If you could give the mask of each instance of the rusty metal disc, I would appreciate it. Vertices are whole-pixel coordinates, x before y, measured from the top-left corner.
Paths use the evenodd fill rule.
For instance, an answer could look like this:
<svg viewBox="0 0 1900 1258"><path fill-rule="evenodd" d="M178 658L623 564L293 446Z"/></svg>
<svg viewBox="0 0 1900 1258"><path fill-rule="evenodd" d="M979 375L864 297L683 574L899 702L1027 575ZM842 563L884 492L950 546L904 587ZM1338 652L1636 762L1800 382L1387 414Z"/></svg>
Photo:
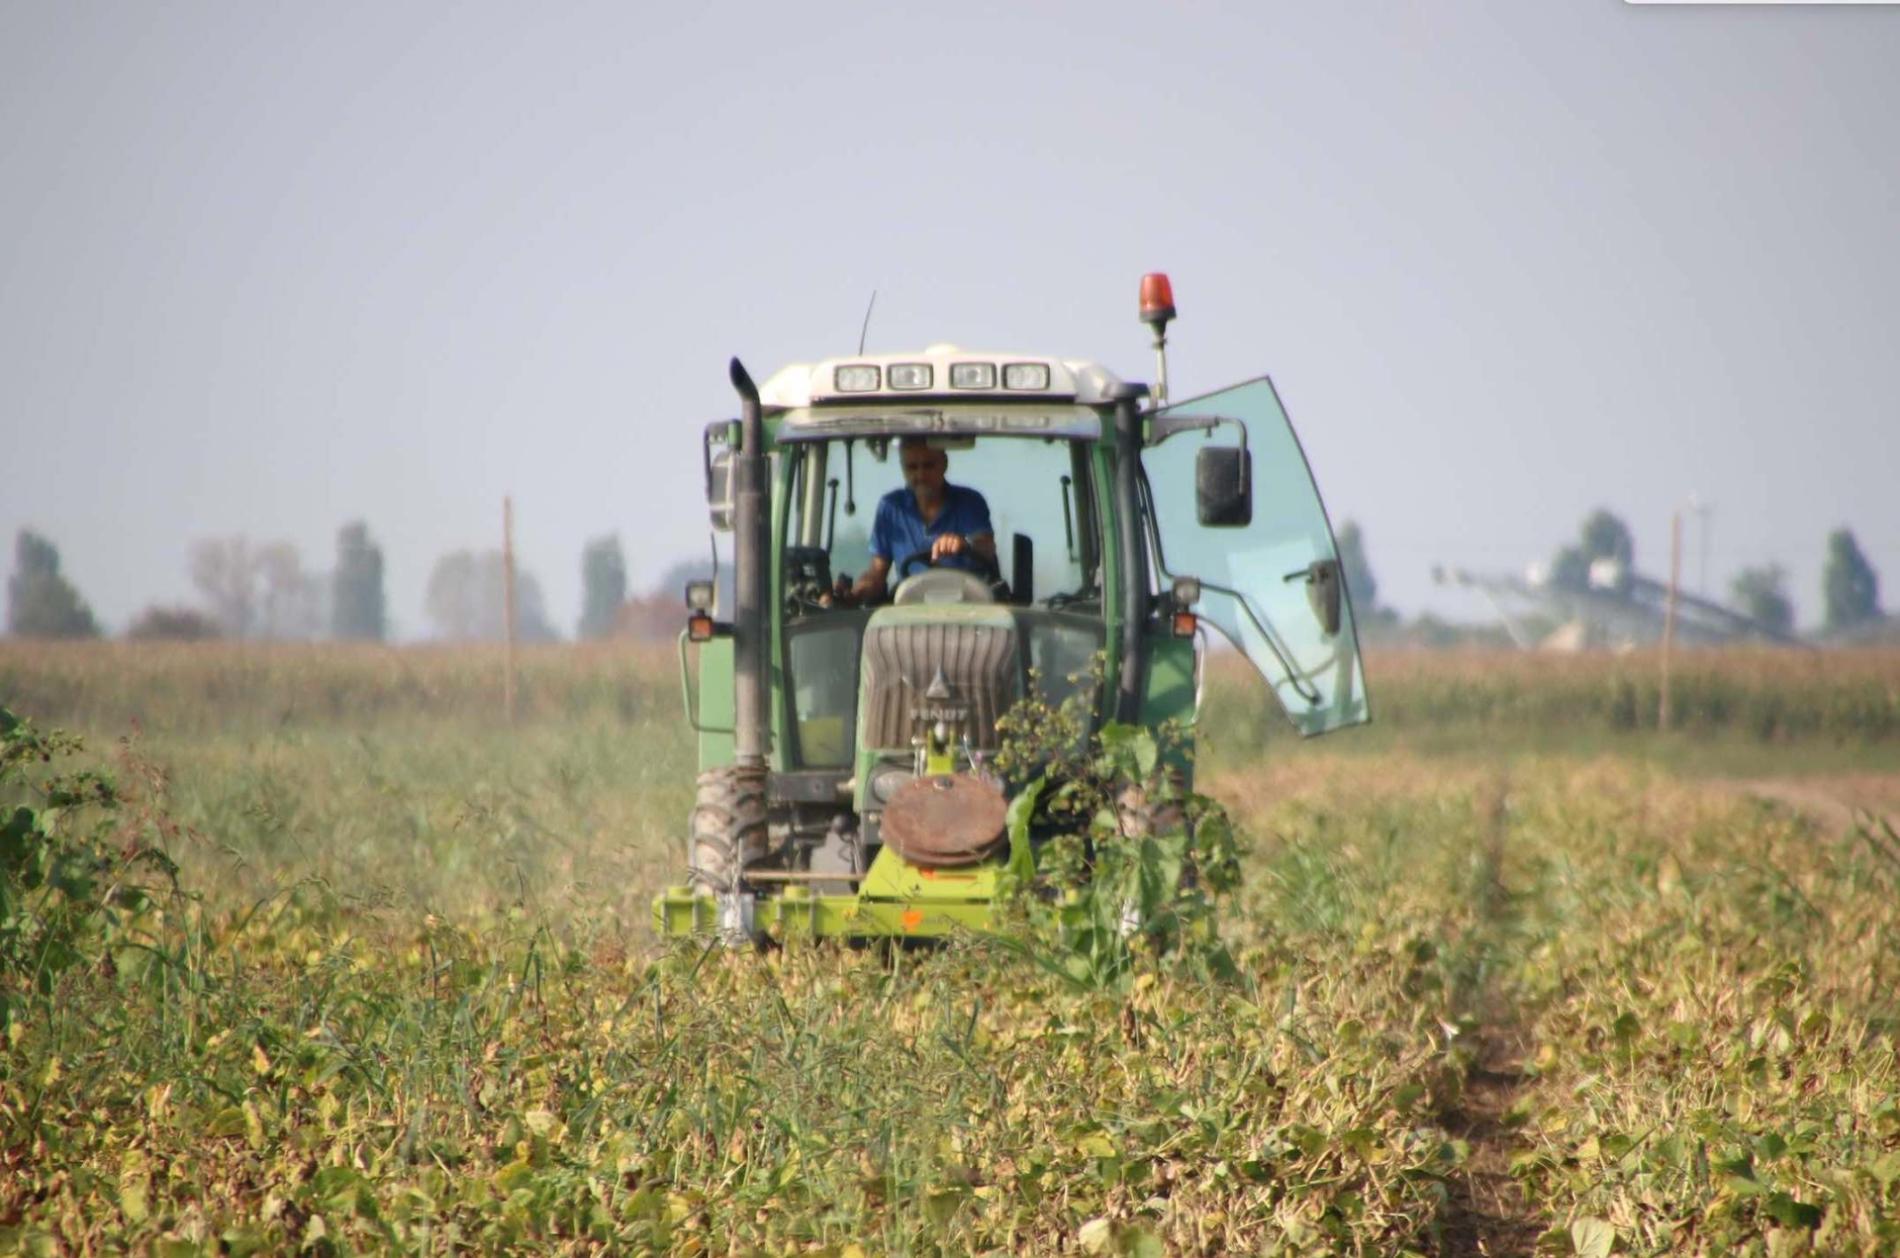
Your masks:
<svg viewBox="0 0 1900 1258"><path fill-rule="evenodd" d="M968 773L917 778L899 788L885 808L880 833L882 840L912 864L928 867L953 867L977 863L994 850L1003 837L1007 807L999 788Z"/></svg>

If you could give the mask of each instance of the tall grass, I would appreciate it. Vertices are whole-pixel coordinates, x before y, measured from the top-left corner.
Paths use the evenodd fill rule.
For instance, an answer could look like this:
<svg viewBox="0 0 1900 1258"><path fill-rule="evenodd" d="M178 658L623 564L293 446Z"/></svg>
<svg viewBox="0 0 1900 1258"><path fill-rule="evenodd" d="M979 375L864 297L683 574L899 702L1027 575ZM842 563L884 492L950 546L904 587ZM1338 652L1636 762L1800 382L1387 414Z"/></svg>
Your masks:
<svg viewBox="0 0 1900 1258"><path fill-rule="evenodd" d="M503 720L504 654L500 648L224 643L67 643L0 640L0 701L44 721L116 735L136 725L145 730L200 734L246 729L452 721L475 725L499 725ZM673 648L619 644L526 647L519 651L517 717L524 721L678 719L680 698Z"/></svg>
<svg viewBox="0 0 1900 1258"><path fill-rule="evenodd" d="M494 725L502 718L503 654L496 648L230 644L34 643L0 640L0 701L64 725L116 733L136 723L146 729L204 733L233 728L448 720ZM1377 724L1396 730L1460 728L1496 731L1567 729L1615 735L1656 729L1661 665L1655 653L1562 655L1495 651L1388 650L1369 654L1366 667ZM1862 745L1900 740L1900 649L1870 648L1823 651L1735 649L1678 652L1672 663L1672 727L1691 734L1728 734L1769 742L1811 739ZM601 644L533 647L520 652L518 715L524 721L679 719L678 683L671 647ZM1255 741L1288 733L1276 706L1265 701L1244 660L1223 653L1213 658L1208 723Z"/></svg>
<svg viewBox="0 0 1900 1258"><path fill-rule="evenodd" d="M1496 651L1393 650L1369 654L1365 668L1376 726L1400 733L1462 731L1498 736L1555 732L1612 738L1658 730L1662 665L1656 652L1569 655ZM1697 736L1725 736L1768 743L1816 740L1837 744L1870 745L1900 741L1900 652L1889 647L1846 650L1732 649L1677 652L1671 662L1670 729ZM1255 745L1290 734L1276 709L1262 702L1244 660L1216 655L1208 724Z"/></svg>

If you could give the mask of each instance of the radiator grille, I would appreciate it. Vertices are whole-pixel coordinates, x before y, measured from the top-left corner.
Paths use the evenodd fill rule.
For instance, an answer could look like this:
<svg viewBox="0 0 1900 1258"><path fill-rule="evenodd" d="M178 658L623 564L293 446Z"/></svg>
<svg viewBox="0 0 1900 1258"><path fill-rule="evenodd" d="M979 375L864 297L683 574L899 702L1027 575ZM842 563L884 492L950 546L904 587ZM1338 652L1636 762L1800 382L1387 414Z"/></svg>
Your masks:
<svg viewBox="0 0 1900 1258"><path fill-rule="evenodd" d="M1021 678L1017 636L1013 623L951 623L873 625L866 633L862 657L865 674L864 745L878 749L908 749L912 738L946 713L961 719L948 719L953 739L967 737L973 749L993 750L997 747L996 720L1020 694ZM926 693L940 672L950 691L946 699L932 699Z"/></svg>

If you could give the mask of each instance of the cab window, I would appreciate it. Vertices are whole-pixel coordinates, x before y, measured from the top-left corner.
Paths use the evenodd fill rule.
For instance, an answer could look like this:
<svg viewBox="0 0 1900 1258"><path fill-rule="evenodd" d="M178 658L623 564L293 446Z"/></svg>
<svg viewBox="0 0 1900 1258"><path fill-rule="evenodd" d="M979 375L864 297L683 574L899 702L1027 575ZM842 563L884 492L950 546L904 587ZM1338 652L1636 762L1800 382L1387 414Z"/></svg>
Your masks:
<svg viewBox="0 0 1900 1258"><path fill-rule="evenodd" d="M1003 577L1016 589L1021 575L1015 571L1015 537L1026 537L1033 548L1033 599L1039 605L1100 597L1100 533L1095 515L1090 454L1088 444L1030 437L963 438L946 438L947 482L980 492L988 505ZM904 486L896 440L858 439L802 444L790 478L788 545L825 554L830 578L859 576L869 563L871 534L880 498Z"/></svg>

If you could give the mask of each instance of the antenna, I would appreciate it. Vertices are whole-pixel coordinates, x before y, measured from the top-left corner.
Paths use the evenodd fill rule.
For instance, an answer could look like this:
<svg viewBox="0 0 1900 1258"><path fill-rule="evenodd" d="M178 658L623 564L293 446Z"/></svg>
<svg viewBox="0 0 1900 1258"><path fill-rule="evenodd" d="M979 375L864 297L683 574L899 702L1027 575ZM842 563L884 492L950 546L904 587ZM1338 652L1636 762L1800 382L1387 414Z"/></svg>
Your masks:
<svg viewBox="0 0 1900 1258"><path fill-rule="evenodd" d="M861 357L864 353L866 337L868 333L868 328L877 295L877 291L873 288L861 326L860 338L857 352Z"/></svg>

